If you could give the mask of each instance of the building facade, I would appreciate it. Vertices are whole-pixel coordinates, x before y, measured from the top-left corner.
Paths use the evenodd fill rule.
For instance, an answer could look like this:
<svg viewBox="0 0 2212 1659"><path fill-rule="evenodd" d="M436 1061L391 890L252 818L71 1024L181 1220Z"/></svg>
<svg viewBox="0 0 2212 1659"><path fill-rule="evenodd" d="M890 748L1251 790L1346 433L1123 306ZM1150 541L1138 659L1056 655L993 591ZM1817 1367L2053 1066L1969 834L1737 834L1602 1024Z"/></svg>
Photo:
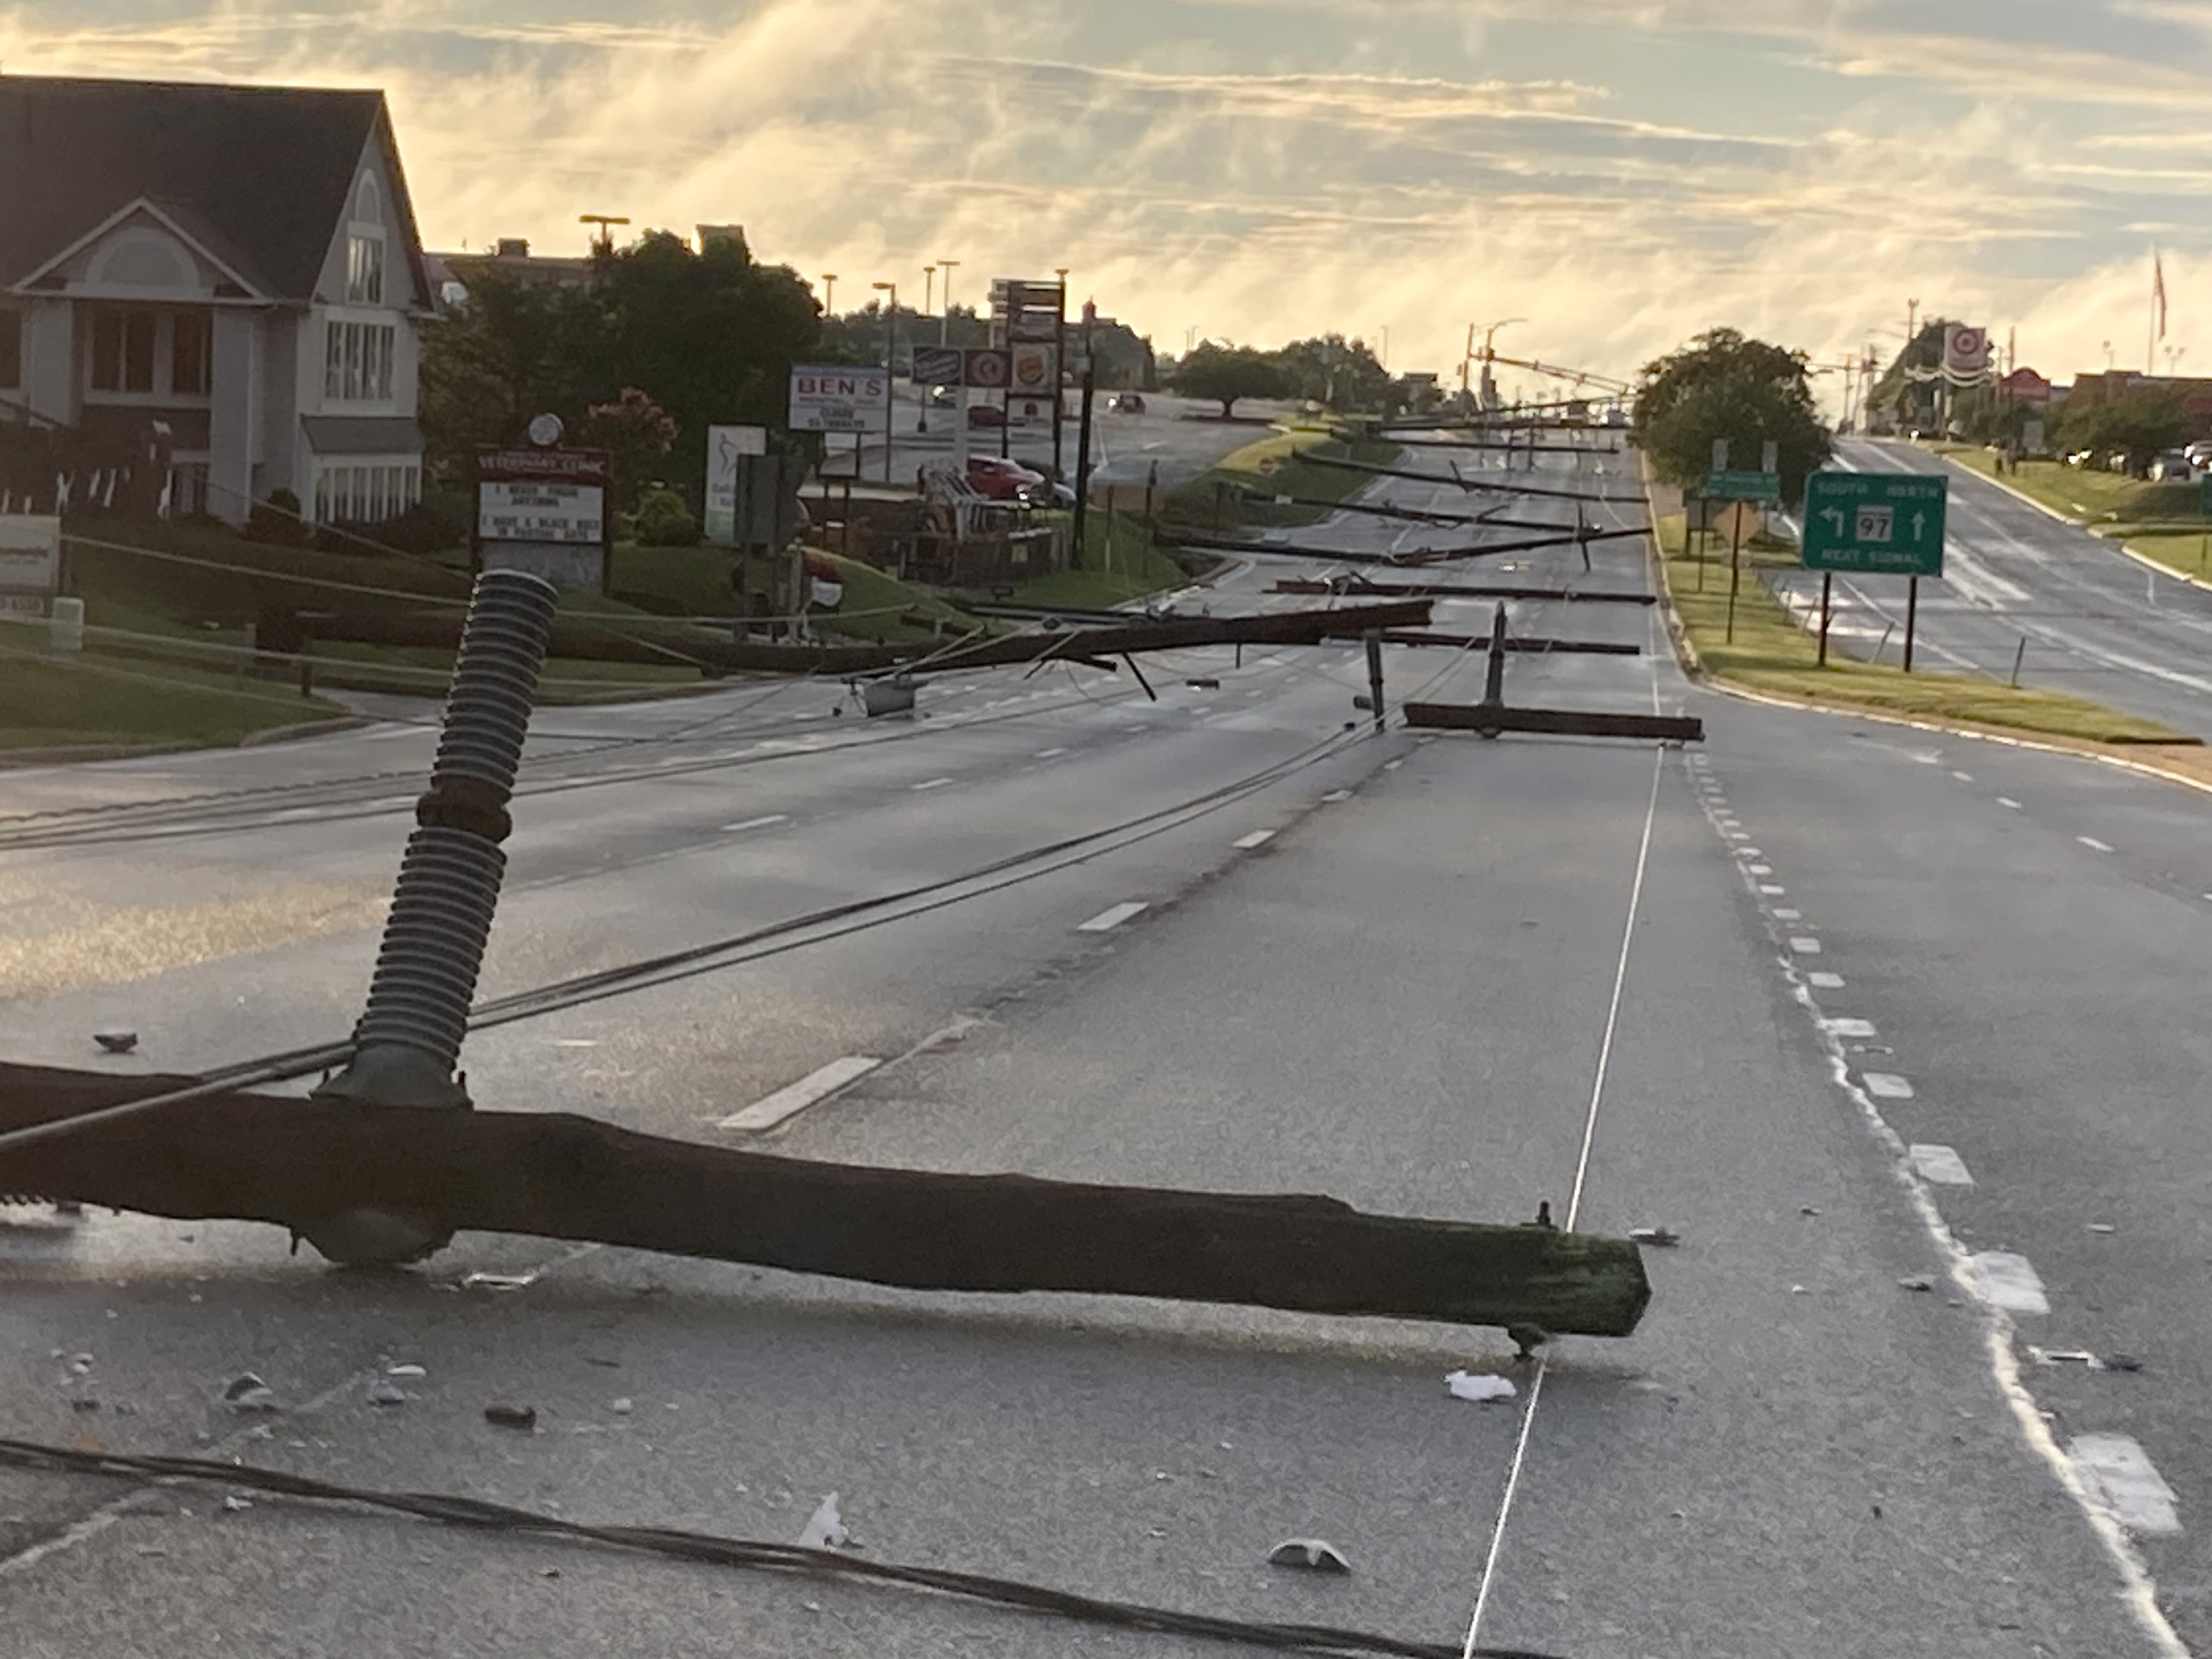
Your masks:
<svg viewBox="0 0 2212 1659"><path fill-rule="evenodd" d="M283 489L315 521L377 523L420 500L422 445L416 421L418 325L433 302L393 133L380 93L0 76L0 416L77 434L91 450L167 456L167 505L173 514L204 511L235 523Z"/></svg>

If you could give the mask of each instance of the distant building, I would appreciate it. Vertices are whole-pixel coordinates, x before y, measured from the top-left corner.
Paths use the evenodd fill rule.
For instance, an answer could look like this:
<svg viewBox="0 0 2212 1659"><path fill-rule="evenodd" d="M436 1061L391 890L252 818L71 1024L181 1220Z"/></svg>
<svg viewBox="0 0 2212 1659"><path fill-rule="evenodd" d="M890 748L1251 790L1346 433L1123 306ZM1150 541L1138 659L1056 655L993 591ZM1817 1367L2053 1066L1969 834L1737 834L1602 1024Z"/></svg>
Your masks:
<svg viewBox="0 0 2212 1659"><path fill-rule="evenodd" d="M2179 398L2192 438L2212 436L2212 378L2153 375L2127 371L2114 370L2078 374L2064 398L2092 407L2138 392L2159 392Z"/></svg>
<svg viewBox="0 0 2212 1659"><path fill-rule="evenodd" d="M433 299L390 119L380 92L33 77L0 75L0 419L30 420L126 449L161 422L167 430L172 512L207 511L236 522L277 489L289 489L317 520L372 521L396 515L420 498L422 442L416 422L417 326Z"/></svg>
<svg viewBox="0 0 2212 1659"><path fill-rule="evenodd" d="M1154 390L1158 387L1157 362L1152 341L1115 318L1094 313L1091 319L1091 346L1096 362L1095 376L1097 386L1108 388Z"/></svg>
<svg viewBox="0 0 2212 1659"><path fill-rule="evenodd" d="M593 261L590 255L550 255L532 253L530 241L522 238L500 238L489 251L433 252L425 257L440 274L439 297L441 305L450 306L465 301L468 283L486 272L495 272L528 284L580 288L590 283Z"/></svg>

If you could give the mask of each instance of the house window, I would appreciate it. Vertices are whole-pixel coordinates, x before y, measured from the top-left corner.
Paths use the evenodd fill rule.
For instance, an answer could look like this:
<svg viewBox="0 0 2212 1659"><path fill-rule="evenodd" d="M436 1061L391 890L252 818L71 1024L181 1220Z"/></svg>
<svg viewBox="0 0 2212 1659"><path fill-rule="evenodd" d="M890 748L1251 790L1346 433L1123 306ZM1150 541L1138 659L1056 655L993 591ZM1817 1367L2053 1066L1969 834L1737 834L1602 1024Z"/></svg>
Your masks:
<svg viewBox="0 0 2212 1659"><path fill-rule="evenodd" d="M386 402L392 398L396 331L393 325L343 321L333 318L326 321L325 394L327 399L343 402Z"/></svg>
<svg viewBox="0 0 2212 1659"><path fill-rule="evenodd" d="M95 392L150 393L154 388L158 316L155 312L103 310L94 313L92 333L91 386Z"/></svg>
<svg viewBox="0 0 2212 1659"><path fill-rule="evenodd" d="M179 396L205 396L210 389L211 318L207 313L179 312L172 316L171 358L171 392Z"/></svg>
<svg viewBox="0 0 2212 1659"><path fill-rule="evenodd" d="M381 234L353 231L348 237L348 259L347 300L349 303L375 305L383 303L385 244Z"/></svg>
<svg viewBox="0 0 2212 1659"><path fill-rule="evenodd" d="M21 387L22 378L22 320L21 312L0 308L0 391Z"/></svg>

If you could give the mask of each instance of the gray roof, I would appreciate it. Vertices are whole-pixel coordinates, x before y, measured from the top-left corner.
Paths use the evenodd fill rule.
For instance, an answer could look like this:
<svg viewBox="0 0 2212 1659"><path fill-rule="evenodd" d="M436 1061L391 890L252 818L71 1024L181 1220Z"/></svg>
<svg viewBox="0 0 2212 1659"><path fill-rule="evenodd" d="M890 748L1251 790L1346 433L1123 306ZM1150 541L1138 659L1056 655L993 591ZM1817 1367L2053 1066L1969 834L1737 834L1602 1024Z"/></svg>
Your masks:
<svg viewBox="0 0 2212 1659"><path fill-rule="evenodd" d="M380 92L115 81L0 75L0 288L15 284L137 200L149 199L270 297L297 302L310 299L347 204L356 168L372 139L384 143L396 179L398 165ZM397 194L416 293L426 299L416 237L403 185Z"/></svg>
<svg viewBox="0 0 2212 1659"><path fill-rule="evenodd" d="M310 447L319 456L419 454L423 447L420 429L412 416L302 416L300 422Z"/></svg>

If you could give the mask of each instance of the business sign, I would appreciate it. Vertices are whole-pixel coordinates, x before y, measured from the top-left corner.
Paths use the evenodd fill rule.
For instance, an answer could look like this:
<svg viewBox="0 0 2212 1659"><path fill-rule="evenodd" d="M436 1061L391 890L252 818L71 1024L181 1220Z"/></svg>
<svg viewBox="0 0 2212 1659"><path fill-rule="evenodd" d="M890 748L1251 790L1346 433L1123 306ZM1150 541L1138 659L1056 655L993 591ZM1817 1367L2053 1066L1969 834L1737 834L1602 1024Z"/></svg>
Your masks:
<svg viewBox="0 0 2212 1659"><path fill-rule="evenodd" d="M602 592L611 526L607 516L608 460L605 451L545 447L480 450L477 468L477 506L474 539L480 568L523 569L564 588Z"/></svg>
<svg viewBox="0 0 2212 1659"><path fill-rule="evenodd" d="M1702 490L1706 497L1718 500L1778 502L1780 496L1778 475L1775 471L1723 468L1709 473Z"/></svg>
<svg viewBox="0 0 2212 1659"><path fill-rule="evenodd" d="M1986 374L1990 368L1990 343L1985 329L1960 324L1945 325L1943 368L1947 376L1954 379L1976 379Z"/></svg>
<svg viewBox="0 0 2212 1659"><path fill-rule="evenodd" d="M1872 474L1823 471L1808 477L1802 560L1806 569L1937 577L1942 575L1948 479L1940 475Z"/></svg>
<svg viewBox="0 0 2212 1659"><path fill-rule="evenodd" d="M1050 397L1056 392L1055 352L1050 345L1019 343L1011 349L1012 388L1017 395L1035 398Z"/></svg>
<svg viewBox="0 0 2212 1659"><path fill-rule="evenodd" d="M727 545L737 541L739 497L745 458L766 455L768 430L760 426L710 425L707 435L707 462L702 521L702 537L708 543Z"/></svg>
<svg viewBox="0 0 2212 1659"><path fill-rule="evenodd" d="M968 349L964 354L964 384L972 388L1002 391L1009 385L1012 376L1011 355L1006 349L994 348Z"/></svg>
<svg viewBox="0 0 2212 1659"><path fill-rule="evenodd" d="M912 350L910 376L912 381L920 385L958 387L964 383L965 353L958 348L915 346Z"/></svg>
<svg viewBox="0 0 2212 1659"><path fill-rule="evenodd" d="M1058 282L997 278L991 287L994 313L1006 323L1007 340L1017 343L1056 343L1064 320L1065 290Z"/></svg>
<svg viewBox="0 0 2212 1659"><path fill-rule="evenodd" d="M59 591L62 520L55 514L0 514L0 593L42 599Z"/></svg>
<svg viewBox="0 0 2212 1659"><path fill-rule="evenodd" d="M888 428L890 372L887 369L839 365L797 365L792 368L789 385L789 425L794 431L882 433Z"/></svg>

